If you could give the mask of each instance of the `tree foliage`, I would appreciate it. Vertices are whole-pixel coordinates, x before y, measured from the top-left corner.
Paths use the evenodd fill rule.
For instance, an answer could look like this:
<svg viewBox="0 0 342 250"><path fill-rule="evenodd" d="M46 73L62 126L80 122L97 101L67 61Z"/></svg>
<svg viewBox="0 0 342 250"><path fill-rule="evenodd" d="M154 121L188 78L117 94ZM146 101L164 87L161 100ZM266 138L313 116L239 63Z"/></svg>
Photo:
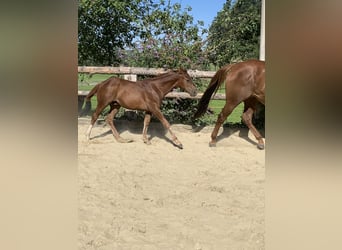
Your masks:
<svg viewBox="0 0 342 250"><path fill-rule="evenodd" d="M136 18L138 13L143 10L139 6L139 0L134 1L118 0L79 0L78 7L78 45L79 65L114 65L119 64L120 60L117 53L118 49L122 48L131 43L137 32Z"/></svg>
<svg viewBox="0 0 342 250"><path fill-rule="evenodd" d="M192 15L189 14L191 7L183 9L179 3L171 4L170 1L136 0L129 1L123 0L79 0L79 5L78 9L79 19L78 23L79 31L78 35L79 65L117 65L122 64L130 66L155 67L162 67L173 68L182 66L188 68L202 68L206 63L201 34L207 31L203 27L203 22L194 23Z"/></svg>
<svg viewBox="0 0 342 250"><path fill-rule="evenodd" d="M261 0L227 0L222 9L217 15L209 29L208 43L205 47L202 35L208 31L203 28L203 22L194 23L190 7L183 8L179 3L171 4L171 1L137 0L79 0L78 12L79 16L79 31L78 35L79 65L115 65L124 64L130 66L159 67L175 68L181 66L194 69L209 69L209 63L220 66L233 61L238 61L257 57L259 48L260 16Z"/></svg>
<svg viewBox="0 0 342 250"><path fill-rule="evenodd" d="M218 13L209 29L208 43L209 61L216 65L222 66L233 61L239 61L251 58L258 58L259 52L260 25L261 5L261 0L238 0L232 4L231 0L227 0L222 10Z"/></svg>
<svg viewBox="0 0 342 250"><path fill-rule="evenodd" d="M193 17L189 14L191 7L183 9L179 3L173 4L169 2L161 1L157 3L149 3L152 1L146 0L145 2L146 12L141 17L138 23L139 36L136 39L133 45L121 51L121 57L124 64L128 66L155 67L175 68L179 67L192 68L203 68L207 63L203 48L202 33L207 31L203 27L203 22L193 23Z"/></svg>

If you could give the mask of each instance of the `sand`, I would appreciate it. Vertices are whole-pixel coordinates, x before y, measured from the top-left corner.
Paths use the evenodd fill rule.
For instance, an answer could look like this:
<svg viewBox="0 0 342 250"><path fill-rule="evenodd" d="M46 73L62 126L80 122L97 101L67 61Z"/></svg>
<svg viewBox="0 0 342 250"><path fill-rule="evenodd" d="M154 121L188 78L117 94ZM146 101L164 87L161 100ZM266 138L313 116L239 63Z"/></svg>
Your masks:
<svg viewBox="0 0 342 250"><path fill-rule="evenodd" d="M218 146L211 148L208 144L212 127L204 127L195 133L189 125L172 125L172 129L184 146L182 150L172 145L160 123L152 123L149 130L152 145L145 145L141 138L142 122L118 121L118 130L124 138L131 139L135 142L125 144L117 143L111 133L109 127L100 123L93 129L90 142L86 142L84 134L89 124L89 119L79 118L78 125L79 217L79 249L145 249L193 249L197 250L240 249L265 249L265 196L264 192L265 176L265 150L257 150L255 137L245 129L220 128Z"/></svg>

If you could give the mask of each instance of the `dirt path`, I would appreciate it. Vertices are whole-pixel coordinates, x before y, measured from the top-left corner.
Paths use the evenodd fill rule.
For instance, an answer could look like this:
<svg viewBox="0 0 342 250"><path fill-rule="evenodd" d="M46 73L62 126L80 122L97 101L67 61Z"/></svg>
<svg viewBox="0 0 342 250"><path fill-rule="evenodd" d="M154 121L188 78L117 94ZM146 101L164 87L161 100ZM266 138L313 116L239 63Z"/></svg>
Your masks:
<svg viewBox="0 0 342 250"><path fill-rule="evenodd" d="M141 140L142 123L128 122L120 122L118 127L122 137L135 140L127 144L117 143L109 132L109 128L98 125L93 129L90 143L86 143L84 134L89 124L89 119L79 119L78 131L79 139L78 145L79 175L79 249L99 249L103 250L124 249L213 249L265 249L264 233L265 235L264 209L265 151L257 150L254 137L244 129L225 129L216 148L209 148L208 144L212 127L207 127L198 132L193 132L189 126L173 125L172 128L184 147L183 151L175 147L162 135L164 131L159 123L153 124L148 132L152 137L152 145L145 145Z"/></svg>

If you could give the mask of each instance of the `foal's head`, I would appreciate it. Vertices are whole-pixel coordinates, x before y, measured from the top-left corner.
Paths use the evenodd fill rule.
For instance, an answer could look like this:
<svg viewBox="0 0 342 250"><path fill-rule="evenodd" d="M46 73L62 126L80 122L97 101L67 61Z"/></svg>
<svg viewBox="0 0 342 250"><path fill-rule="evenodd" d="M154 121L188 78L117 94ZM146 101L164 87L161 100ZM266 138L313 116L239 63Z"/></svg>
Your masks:
<svg viewBox="0 0 342 250"><path fill-rule="evenodd" d="M176 71L180 76L179 80L176 83L176 87L178 87L184 90L190 94L190 96L196 96L197 94L197 90L192 80L192 79L185 69L180 69Z"/></svg>

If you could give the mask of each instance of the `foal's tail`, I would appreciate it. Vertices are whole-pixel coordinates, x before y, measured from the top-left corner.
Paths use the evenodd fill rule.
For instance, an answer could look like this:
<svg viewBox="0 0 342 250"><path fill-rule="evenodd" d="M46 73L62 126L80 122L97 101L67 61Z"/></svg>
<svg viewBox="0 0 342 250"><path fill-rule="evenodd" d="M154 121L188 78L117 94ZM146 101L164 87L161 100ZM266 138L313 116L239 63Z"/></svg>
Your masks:
<svg viewBox="0 0 342 250"><path fill-rule="evenodd" d="M226 76L228 72L232 65L228 65L219 69L215 74L211 80L208 86L199 102L196 113L194 114L194 118L198 118L204 114L207 110L209 102L211 98L217 91L222 83L223 83Z"/></svg>
<svg viewBox="0 0 342 250"><path fill-rule="evenodd" d="M101 83L100 83L96 85L95 85L88 94L85 98L85 106L83 110L81 112L81 116L86 114L90 114L89 113L91 109L91 103L90 99L96 94Z"/></svg>
<svg viewBox="0 0 342 250"><path fill-rule="evenodd" d="M88 94L85 98L86 103L87 102L90 102L90 99L97 93L98 89L101 84L100 82L99 84L95 85Z"/></svg>

